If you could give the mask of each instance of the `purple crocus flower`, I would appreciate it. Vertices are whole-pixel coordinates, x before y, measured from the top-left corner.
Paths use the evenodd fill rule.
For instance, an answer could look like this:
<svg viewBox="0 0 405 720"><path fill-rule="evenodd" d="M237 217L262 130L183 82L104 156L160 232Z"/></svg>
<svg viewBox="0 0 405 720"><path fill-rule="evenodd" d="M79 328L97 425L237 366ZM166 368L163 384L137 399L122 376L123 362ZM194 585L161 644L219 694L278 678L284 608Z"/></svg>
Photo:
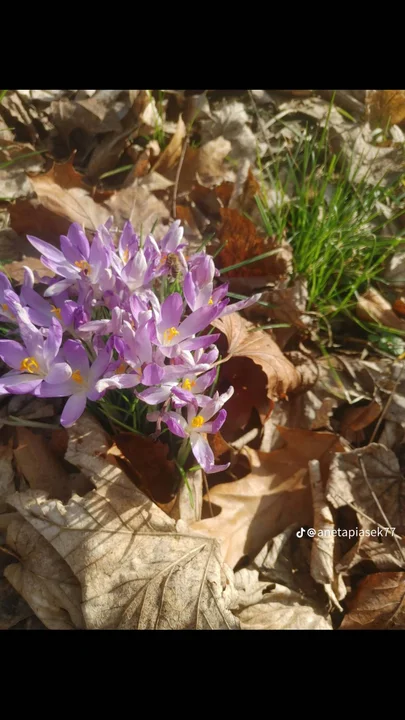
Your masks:
<svg viewBox="0 0 405 720"><path fill-rule="evenodd" d="M222 465L215 465L213 453L205 437L205 433L217 433L225 421L227 414L222 407L233 394L235 388L231 386L226 393L220 395L216 393L212 399L201 409L197 410L194 404L187 405L187 420L180 412L172 411L154 412L147 415L147 419L151 421L161 420L166 423L172 433L182 438L189 438L193 454L197 461L207 474L218 472L227 469L230 463ZM217 417L212 422L211 418L218 413Z"/></svg>
<svg viewBox="0 0 405 720"><path fill-rule="evenodd" d="M15 394L22 394L34 392L46 380L50 387L54 388L59 383L68 380L71 375L71 368L66 362L60 361L58 355L61 344L63 332L61 325L57 320L53 319L45 337L32 323L21 321L21 314L19 320L20 332L24 345L12 340L0 340L0 358L13 369L0 378L0 394L10 393Z"/></svg>
<svg viewBox="0 0 405 720"><path fill-rule="evenodd" d="M83 231L78 224L74 223L69 229L67 236L61 236L61 251L48 243L32 236L27 236L28 240L41 254L41 262L56 274L62 276L63 280L58 281L48 287L44 294L47 298L60 293L74 285L78 286L82 283L86 286L90 284L98 298L101 291L113 289L114 283L114 278L109 266L109 255L108 251L97 234L90 245Z"/></svg>
<svg viewBox="0 0 405 720"><path fill-rule="evenodd" d="M183 311L183 301L180 293L172 293L163 303L161 307L160 318L156 323L156 339L162 353L167 357L174 357L184 350L193 350L207 346L219 338L219 334L215 335L194 336L206 328L221 312L229 300L226 300L215 306L202 307L192 313L180 322Z"/></svg>
<svg viewBox="0 0 405 720"><path fill-rule="evenodd" d="M66 403L61 416L61 424L65 427L70 427L82 414L85 410L87 399L95 401L101 398L102 392L96 390L96 383L105 372L110 362L111 354L106 351L101 351L91 366L86 351L81 343L75 340L67 340L63 347L63 354L71 369L70 379L51 385L48 380L42 384L34 394L40 397L70 397Z"/></svg>

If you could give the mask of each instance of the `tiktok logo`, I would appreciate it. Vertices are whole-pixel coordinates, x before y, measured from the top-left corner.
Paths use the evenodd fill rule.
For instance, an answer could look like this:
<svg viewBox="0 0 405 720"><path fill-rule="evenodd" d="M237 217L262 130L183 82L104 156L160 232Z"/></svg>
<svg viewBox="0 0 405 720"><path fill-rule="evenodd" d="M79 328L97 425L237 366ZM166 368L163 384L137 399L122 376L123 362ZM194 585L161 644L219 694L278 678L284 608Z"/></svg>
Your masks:
<svg viewBox="0 0 405 720"><path fill-rule="evenodd" d="M299 538L302 538L304 536L305 532L304 528L302 527L296 532L296 536Z"/></svg>

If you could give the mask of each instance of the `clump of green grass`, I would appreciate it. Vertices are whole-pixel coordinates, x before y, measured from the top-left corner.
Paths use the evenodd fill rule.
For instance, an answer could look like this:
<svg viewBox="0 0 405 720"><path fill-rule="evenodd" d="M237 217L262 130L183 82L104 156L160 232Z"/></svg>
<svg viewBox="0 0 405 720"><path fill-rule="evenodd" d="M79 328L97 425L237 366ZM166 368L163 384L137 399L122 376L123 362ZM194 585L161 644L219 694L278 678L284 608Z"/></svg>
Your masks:
<svg viewBox="0 0 405 720"><path fill-rule="evenodd" d="M390 185L369 185L366 178L355 184L356 170L350 163L343 163L338 155L329 151L325 130L320 139L307 134L298 142L294 151L285 159L276 161L269 173L271 187L275 190L276 204L271 208L260 198L256 199L266 231L270 235L276 235L280 241L285 237L292 245L295 274L306 278L308 285L308 309L319 314L321 324L329 328L346 314L356 321L354 313L358 295L372 283L383 282L381 275L386 260L403 240L401 233L394 237L389 234L387 226L400 212L405 195L400 180ZM391 219L381 218L381 203L391 210ZM371 329L378 333L378 324ZM288 193L290 200L285 202Z"/></svg>

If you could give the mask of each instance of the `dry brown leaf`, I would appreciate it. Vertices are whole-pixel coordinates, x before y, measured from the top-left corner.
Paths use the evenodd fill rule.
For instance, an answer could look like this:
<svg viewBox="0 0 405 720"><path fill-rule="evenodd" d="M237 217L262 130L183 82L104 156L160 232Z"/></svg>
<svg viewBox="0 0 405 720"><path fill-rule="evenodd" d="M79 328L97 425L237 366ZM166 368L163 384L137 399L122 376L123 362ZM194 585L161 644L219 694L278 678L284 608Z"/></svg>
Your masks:
<svg viewBox="0 0 405 720"><path fill-rule="evenodd" d="M405 119L405 90L369 90L366 98L367 116L372 128L382 128L383 130L392 125L400 125L404 123Z"/></svg>
<svg viewBox="0 0 405 720"><path fill-rule="evenodd" d="M399 251L395 253L388 259L384 275L384 279L392 286L399 289L405 288L405 251ZM401 310L398 310L394 303L393 309L403 317L405 314L404 304L400 306Z"/></svg>
<svg viewBox="0 0 405 720"><path fill-rule="evenodd" d="M198 150L196 172L198 176L198 180L201 185L209 187L223 181L228 176L227 168L225 164L225 160L229 154L232 148L231 143L223 137L219 137L202 145Z"/></svg>
<svg viewBox="0 0 405 720"><path fill-rule="evenodd" d="M361 469L360 458L362 460L368 481L392 527L396 530L397 534L405 534L405 484L396 455L381 444L373 443L365 447L346 453L337 453L333 459L331 465L329 478L326 489L326 497L331 504L337 508L347 505L351 505L359 509L358 520L359 526L366 529L372 528L376 534L382 536L385 531L375 527L375 523L368 520L366 515L385 527L387 523L376 503Z"/></svg>
<svg viewBox="0 0 405 720"><path fill-rule="evenodd" d="M11 261L20 261L23 257L25 255L32 251L32 247L25 237L20 237L15 231L10 228L5 228L0 231L0 261L8 263Z"/></svg>
<svg viewBox="0 0 405 720"><path fill-rule="evenodd" d="M28 267L36 273L40 277L48 276L49 277L54 275L52 271L45 267L42 263L39 258L31 257L25 257L20 261L15 261L3 265L2 270L5 274L17 284L22 285L24 278L24 268Z"/></svg>
<svg viewBox="0 0 405 720"><path fill-rule="evenodd" d="M216 485L204 499L221 508L221 512L213 518L208 518L192 525L194 529L221 540L223 554L226 562L232 567L245 555L253 558L268 540L282 532L285 528L294 523L301 525L311 524L312 516L312 505L308 477L308 461L316 458L320 460L323 474L327 471L331 456L340 447L338 438L335 434L278 428L286 444L284 448L268 453L256 452L247 447L242 452L248 456L253 471L242 480Z"/></svg>
<svg viewBox="0 0 405 720"><path fill-rule="evenodd" d="M0 630L6 630L11 628L21 621L32 615L32 610L21 596L5 578L0 578Z"/></svg>
<svg viewBox="0 0 405 720"><path fill-rule="evenodd" d="M174 461L168 458L169 446L158 440L128 432L122 432L114 437L115 443L123 457L127 474L135 480L137 486L156 503L164 506L174 500L179 483L179 479Z"/></svg>
<svg viewBox="0 0 405 720"><path fill-rule="evenodd" d="M344 630L351 629L359 630L370 629L405 629L405 572L384 572L369 575L360 582L353 598L350 603L350 609L339 628Z"/></svg>
<svg viewBox="0 0 405 720"><path fill-rule="evenodd" d="M181 115L180 114L178 121L176 131L167 146L159 157L153 167L153 171L157 171L159 169L160 174L164 175L174 167L179 159L181 154L184 139L185 139L187 130L185 124Z"/></svg>
<svg viewBox="0 0 405 720"><path fill-rule="evenodd" d="M133 184L118 191L107 201L106 206L119 226L123 226L124 222L128 219L140 228L142 226L145 234L150 231L156 220L160 221L169 217L169 211L161 200L157 199L147 188L143 187L139 180L135 180ZM156 228L153 234L157 235Z"/></svg>
<svg viewBox="0 0 405 720"><path fill-rule="evenodd" d="M300 373L285 357L271 336L263 331L255 329L253 324L245 320L237 313L233 313L215 321L213 325L226 335L228 342L228 353L231 358L242 357L249 358L263 369L267 377L267 394L270 399L278 399L281 395L285 395L292 390L298 387L301 381Z"/></svg>
<svg viewBox="0 0 405 720"><path fill-rule="evenodd" d="M258 580L259 572L251 568L247 568L235 573L235 585L239 592L238 607L235 611L240 620L242 630L296 630L300 629L323 630L332 630L332 625L330 619L322 609L301 594L282 585Z"/></svg>
<svg viewBox="0 0 405 720"><path fill-rule="evenodd" d="M313 527L316 532L312 541L311 556L311 574L314 580L324 586L325 591L332 602L339 610L343 610L338 601L346 595L344 582L339 582L339 578L335 573L334 565L335 547L335 537L333 533L335 526L331 510L326 500L322 483L319 460L310 460L309 465L309 476L312 494L314 514Z"/></svg>
<svg viewBox="0 0 405 720"><path fill-rule="evenodd" d="M70 498L73 492L84 494L90 490L91 486L84 476L69 474L62 463L52 451L48 440L41 434L35 434L27 428L19 426L16 430L18 446L14 451L14 456L18 470L25 478L32 489L41 489L52 498L57 498L65 502Z"/></svg>
<svg viewBox="0 0 405 720"><path fill-rule="evenodd" d="M222 137L231 142L232 146L230 156L239 160L247 159L249 162L254 163L256 158L256 138L248 124L250 119L242 102L234 101L230 101L225 98L215 109L211 111L211 118L201 121L202 137L203 143L215 138Z"/></svg>
<svg viewBox="0 0 405 720"><path fill-rule="evenodd" d="M0 512L7 496L15 491L14 480L14 470L12 465L13 453L12 448L8 446L2 446L0 449Z"/></svg>
<svg viewBox="0 0 405 720"><path fill-rule="evenodd" d="M265 238L259 234L253 222L244 216L237 210L233 208L221 208L220 212L222 223L217 234L222 246L225 243L218 256L220 266L224 268L273 250L277 251L274 255L259 261L226 273L226 277L233 278L253 278L260 277L263 285L270 280L275 280L290 273L292 266L292 252L290 246L281 246L272 238Z"/></svg>
<svg viewBox="0 0 405 720"><path fill-rule="evenodd" d="M394 312L389 302L383 298L377 290L371 288L358 299L356 311L358 317L364 321L381 323L387 327L391 327L400 330L405 331L405 320L400 319Z"/></svg>
<svg viewBox="0 0 405 720"><path fill-rule="evenodd" d="M111 131L119 132L122 128L117 111L117 97L122 91L117 90L111 91L98 90L92 97L79 101L64 99L55 101L51 104L50 111L51 118L56 126L63 135L68 136L71 131L75 129L80 128L90 134L110 132Z"/></svg>
<svg viewBox="0 0 405 720"><path fill-rule="evenodd" d="M84 622L81 609L81 594L80 585L67 564L58 553L29 522L19 516L12 519L7 530L7 545L20 556L20 562L8 565L4 572L5 577L30 606L35 613L49 629L65 629L84 628ZM52 519L56 501L49 501L48 510L48 524L52 529L51 534L56 534ZM11 503L20 507L25 494L15 494Z"/></svg>
<svg viewBox="0 0 405 720"><path fill-rule="evenodd" d="M367 537L360 537L357 543L340 559L336 565L336 571L342 573L352 573L358 575L360 570L365 573L382 572L405 570L405 536L402 540L398 541L404 555L402 558L398 545L395 543L393 538L385 537L377 541Z"/></svg>
<svg viewBox="0 0 405 720"><path fill-rule="evenodd" d="M85 413L69 432L69 444L66 458L91 475L97 489L83 498L73 498L66 507L54 501L50 512L50 501L32 492L18 496L19 510L57 549L60 554L68 553L66 559L81 582L83 594L83 610L88 628L213 628L234 628L239 624L228 609L233 598L232 577L220 557L217 543L194 533L183 523L177 525L133 485L120 469L108 463L104 457L109 445L108 437L94 418ZM74 522L75 533L68 531Z"/></svg>
<svg viewBox="0 0 405 720"><path fill-rule="evenodd" d="M80 498L76 496L65 506L59 501L48 500L38 492L32 491L15 495L9 501L66 562L80 582L82 593L82 609L87 629L226 629L237 628L238 622L227 608L229 603L231 575L225 571L216 541L193 534L183 522L177 530L174 522L147 499L118 468L105 464L103 478L97 477L97 489ZM29 555L34 562L35 553Z"/></svg>

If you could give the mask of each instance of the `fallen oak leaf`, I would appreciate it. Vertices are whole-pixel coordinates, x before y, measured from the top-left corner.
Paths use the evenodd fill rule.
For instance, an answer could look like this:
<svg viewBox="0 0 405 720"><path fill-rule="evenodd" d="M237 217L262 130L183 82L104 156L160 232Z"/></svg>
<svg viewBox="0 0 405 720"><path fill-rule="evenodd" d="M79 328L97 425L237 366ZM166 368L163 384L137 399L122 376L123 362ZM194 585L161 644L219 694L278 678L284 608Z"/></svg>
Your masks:
<svg viewBox="0 0 405 720"><path fill-rule="evenodd" d="M17 516L12 518L7 530L7 545L20 556L20 562L11 564L6 567L4 574L8 581L30 606L35 613L49 629L72 629L85 627L81 607L81 594L80 585L67 564L56 550L27 522L21 517Z"/></svg>
<svg viewBox="0 0 405 720"><path fill-rule="evenodd" d="M228 357L244 357L249 358L263 369L267 377L267 392L269 399L276 399L301 385L301 374L283 354L275 342L269 334L255 328L254 324L247 321L237 313L233 313L211 323L225 335L228 341Z"/></svg>
<svg viewBox="0 0 405 720"><path fill-rule="evenodd" d="M75 496L64 506L60 501L48 500L40 492L31 491L14 495L8 500L68 565L80 583L82 591L82 609L87 629L237 629L238 622L227 607L227 598L231 577L223 565L217 541L195 534L183 523L176 529L175 523L140 492L118 468L106 464L104 479L97 477L97 488L82 498Z"/></svg>
<svg viewBox="0 0 405 720"><path fill-rule="evenodd" d="M392 308L390 303L382 297L378 291L373 288L369 288L358 300L356 311L358 317L362 320L376 322L388 327L395 328L395 329L405 331L405 320L398 318Z"/></svg>
<svg viewBox="0 0 405 720"><path fill-rule="evenodd" d="M337 453L332 460L329 477L325 492L328 501L336 508L348 505L359 509L358 523L360 527L367 529L376 527L371 521L366 517L375 519L386 528L387 523L372 495L373 491L384 514L398 534L405 532L405 484L396 454L381 444L373 443L365 447L349 452ZM362 462L367 481L363 473Z"/></svg>
<svg viewBox="0 0 405 720"><path fill-rule="evenodd" d="M85 412L70 430L66 459L88 474L96 488L84 498L74 497L65 507L58 501L52 501L33 491L13 496L19 511L53 546L68 563L81 584L83 596L83 611L87 628L225 628L238 628L238 623L229 609L234 593L231 573L223 563L216 540L194 533L183 523L177 525L132 484L120 469L107 461L105 456L110 443L107 435L93 416Z"/></svg>
<svg viewBox="0 0 405 720"><path fill-rule="evenodd" d="M204 499L221 508L221 512L214 517L204 519L190 526L194 529L220 540L225 561L231 568L244 556L254 557L268 540L282 532L285 528L294 523L304 526L312 522L312 505L308 474L308 461L315 458L320 460L323 475L326 476L331 457L336 450L341 448L338 437L331 433L318 433L307 430L293 430L286 428L279 428L279 432L286 443L284 447L269 453L258 452L246 447L241 453L247 455L251 464L252 472L240 480L216 485Z"/></svg>
<svg viewBox="0 0 405 720"><path fill-rule="evenodd" d="M405 629L405 572L384 572L369 575L360 582L350 604L349 612L345 617L340 627L341 630L352 629L360 630L369 629Z"/></svg>

